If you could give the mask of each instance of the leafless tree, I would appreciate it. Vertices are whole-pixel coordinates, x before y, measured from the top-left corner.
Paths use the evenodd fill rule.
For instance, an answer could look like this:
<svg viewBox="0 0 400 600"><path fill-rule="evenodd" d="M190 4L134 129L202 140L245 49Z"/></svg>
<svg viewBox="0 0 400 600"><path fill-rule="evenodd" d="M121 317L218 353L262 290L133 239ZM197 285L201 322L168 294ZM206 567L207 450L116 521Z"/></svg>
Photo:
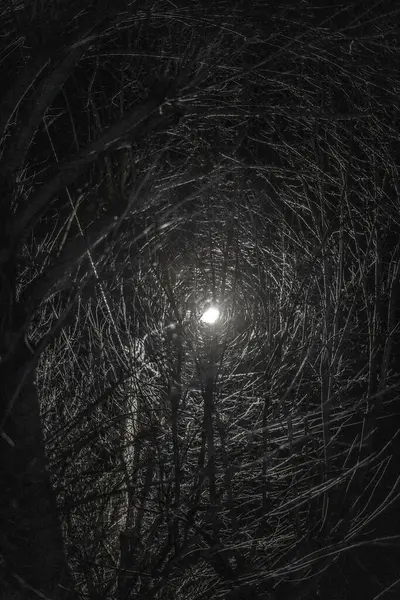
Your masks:
<svg viewBox="0 0 400 600"><path fill-rule="evenodd" d="M305 3L294 7L217 3L210 8L190 2L91 3L14 3L4 4L1 75L15 74L0 100L1 170L1 472L1 565L9 597L92 598L308 598L344 574L347 557L354 555L365 570L363 548L398 544L397 533L383 524L398 498L398 469L394 458L397 427L392 425L398 393L398 129L398 47L395 35L395 12L386 2L373 9L353 5L321 12ZM373 588L376 599L396 588L395 566ZM208 303L220 306L220 319L212 327L199 320Z"/></svg>

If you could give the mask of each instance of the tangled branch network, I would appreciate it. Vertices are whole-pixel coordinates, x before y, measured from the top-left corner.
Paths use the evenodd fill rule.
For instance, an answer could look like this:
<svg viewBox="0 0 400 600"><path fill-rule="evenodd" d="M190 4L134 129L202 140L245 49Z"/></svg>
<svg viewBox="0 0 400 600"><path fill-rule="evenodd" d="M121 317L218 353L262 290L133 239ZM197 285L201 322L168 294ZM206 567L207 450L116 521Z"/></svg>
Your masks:
<svg viewBox="0 0 400 600"><path fill-rule="evenodd" d="M379 497L379 481L390 464L387 455L371 451L372 421L364 422L370 398L367 393L372 371L365 342L368 324L363 301L369 308L372 295L363 299L373 247L355 251L350 242L346 252L341 241L346 234L352 240L352 230L359 207L355 203L338 236L329 203L322 205L329 235L319 235L303 198L289 204L289 190L275 196L268 187L255 192L250 186L240 198L229 183L207 202L196 196L196 207L176 218L160 219L133 249L123 235L103 266L102 291L95 301L80 299L75 324L64 332L72 355L80 358L63 364L64 341L53 347L42 363L41 393L47 412L59 425L48 446L54 460L52 469L64 510L73 515L69 522L70 544L85 529L89 546L100 562L108 560L99 541L92 540L94 515L102 515L102 537L117 549L121 532L139 531L145 547L141 567L149 579L158 579L145 566L157 560L158 548L172 539L183 552L185 536L205 532L190 550L194 557L210 548L210 540L218 538L226 557L240 565L240 582L252 585L310 576L345 552L389 506L395 492ZM191 562L191 575L168 574L170 585L180 589L183 597L199 578L207 586L217 586L222 598L227 589L211 559ZM160 560L165 568L175 551L174 543ZM219 310L215 323L206 322L209 310ZM76 507L71 497L71 489L81 499ZM225 578L234 579L234 571L228 569ZM300 540L307 541L298 554ZM64 398L65 414L59 414ZM59 359L57 370L49 367Z"/></svg>

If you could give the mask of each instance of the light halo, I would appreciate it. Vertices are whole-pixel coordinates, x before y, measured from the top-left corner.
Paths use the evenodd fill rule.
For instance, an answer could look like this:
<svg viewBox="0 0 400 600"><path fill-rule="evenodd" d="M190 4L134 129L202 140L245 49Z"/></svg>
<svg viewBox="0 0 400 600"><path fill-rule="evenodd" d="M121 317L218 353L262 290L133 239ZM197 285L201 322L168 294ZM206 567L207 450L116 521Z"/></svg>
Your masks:
<svg viewBox="0 0 400 600"><path fill-rule="evenodd" d="M210 306L209 308L205 310L200 319L203 323L211 325L215 324L218 320L220 316L220 312L218 308L214 306Z"/></svg>

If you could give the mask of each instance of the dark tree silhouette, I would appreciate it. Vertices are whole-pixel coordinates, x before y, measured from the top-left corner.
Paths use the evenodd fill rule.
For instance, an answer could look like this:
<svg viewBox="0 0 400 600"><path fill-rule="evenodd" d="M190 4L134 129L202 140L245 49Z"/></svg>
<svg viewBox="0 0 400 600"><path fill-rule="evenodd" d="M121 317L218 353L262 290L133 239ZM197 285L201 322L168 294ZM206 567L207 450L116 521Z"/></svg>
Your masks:
<svg viewBox="0 0 400 600"><path fill-rule="evenodd" d="M0 77L8 83L0 97L0 272L1 276L0 353L0 564L3 581L2 598L116 598L120 600L160 598L297 599L361 596L375 600L398 594L398 417L399 299L398 72L397 9L385 1L368 8L363 3L323 8L307 3L243 3L141 2L10 2L0 8L2 34ZM200 320L205 308L215 305L221 314L213 326ZM367 583L361 592L360 573Z"/></svg>

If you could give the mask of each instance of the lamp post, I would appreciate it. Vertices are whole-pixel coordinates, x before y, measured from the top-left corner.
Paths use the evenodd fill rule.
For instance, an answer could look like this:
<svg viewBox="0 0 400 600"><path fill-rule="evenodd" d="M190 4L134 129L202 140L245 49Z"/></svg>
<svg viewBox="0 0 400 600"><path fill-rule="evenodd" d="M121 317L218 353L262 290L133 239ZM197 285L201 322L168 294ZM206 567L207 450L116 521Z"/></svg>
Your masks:
<svg viewBox="0 0 400 600"><path fill-rule="evenodd" d="M211 336L211 342L207 360L207 365L205 373L204 400L203 430L206 437L207 455L208 459L207 464L207 472L209 484L209 495L211 511L211 521L214 539L218 540L219 530L216 512L217 497L216 490L215 455L213 424L214 400L215 376L217 341L216 329L220 316L220 310L215 306L210 306L202 315L201 322L210 329L208 332Z"/></svg>

